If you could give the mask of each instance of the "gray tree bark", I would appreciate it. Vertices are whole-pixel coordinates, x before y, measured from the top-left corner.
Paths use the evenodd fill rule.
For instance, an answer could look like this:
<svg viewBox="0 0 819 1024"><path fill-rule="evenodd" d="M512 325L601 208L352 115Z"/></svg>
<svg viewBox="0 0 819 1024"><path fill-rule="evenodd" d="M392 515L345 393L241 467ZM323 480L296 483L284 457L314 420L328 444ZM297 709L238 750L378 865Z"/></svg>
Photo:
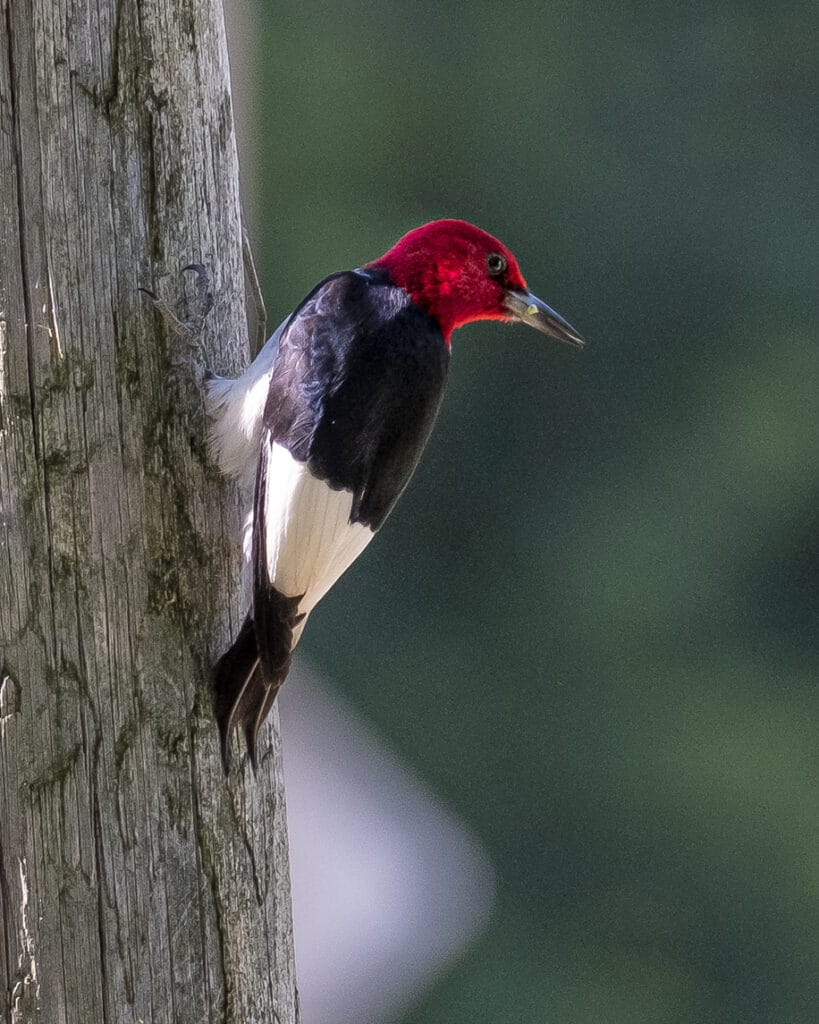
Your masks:
<svg viewBox="0 0 819 1024"><path fill-rule="evenodd" d="M238 625L238 505L206 458L202 398L191 373L174 367L182 343L137 287L174 298L182 266L194 260L209 264L216 302L199 343L216 370L233 372L248 356L237 167L221 0L0 0L0 786L0 1020L14 1024L295 1022L296 1010L286 830L277 733L272 731L257 780L242 768L226 783L221 772L206 680L207 667Z"/></svg>

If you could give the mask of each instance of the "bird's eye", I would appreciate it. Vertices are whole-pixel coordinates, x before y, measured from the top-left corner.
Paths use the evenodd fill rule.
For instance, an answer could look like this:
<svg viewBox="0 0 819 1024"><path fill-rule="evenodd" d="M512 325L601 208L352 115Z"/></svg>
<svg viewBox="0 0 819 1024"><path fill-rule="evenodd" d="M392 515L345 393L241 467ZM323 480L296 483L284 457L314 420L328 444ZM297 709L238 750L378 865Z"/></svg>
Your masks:
<svg viewBox="0 0 819 1024"><path fill-rule="evenodd" d="M491 277L498 277L505 273L508 265L506 260L502 255L495 253L490 253L487 257L487 266L488 272Z"/></svg>

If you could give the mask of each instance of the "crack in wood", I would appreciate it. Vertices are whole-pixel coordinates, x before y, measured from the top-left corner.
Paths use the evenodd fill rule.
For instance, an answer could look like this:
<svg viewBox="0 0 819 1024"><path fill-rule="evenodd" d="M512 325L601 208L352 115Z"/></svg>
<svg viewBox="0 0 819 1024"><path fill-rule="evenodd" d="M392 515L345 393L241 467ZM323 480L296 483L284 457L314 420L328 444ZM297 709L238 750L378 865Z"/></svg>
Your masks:
<svg viewBox="0 0 819 1024"><path fill-rule="evenodd" d="M12 160L16 181L18 232L20 255L20 275L22 286L26 336L26 354L30 415L35 462L42 469L44 506L48 544L52 656L56 655L57 640L54 602L53 569L53 541L48 474L45 461L41 456L41 444L35 374L35 330L32 288L29 272L29 250L26 209L24 194L24 166L22 120L19 105L19 75L17 57L15 49L15 31L12 19L12 4L7 4L6 10L7 57L9 70L9 98L12 128L11 139Z"/></svg>
<svg viewBox="0 0 819 1024"><path fill-rule="evenodd" d="M91 786L91 801L94 859L94 870L96 881L98 939L99 945L99 965L102 1002L102 1024L108 1024L112 1021L110 1003L108 969L108 957L105 916L105 907L106 901L104 872L105 862L98 785L100 739L98 734L93 748L90 772Z"/></svg>
<svg viewBox="0 0 819 1024"><path fill-rule="evenodd" d="M113 108L119 99L120 81L120 48L123 12L126 0L118 0L115 12L112 35L111 67L109 74L109 81L103 95L103 100L106 113L110 120L113 113Z"/></svg>
<svg viewBox="0 0 819 1024"><path fill-rule="evenodd" d="M39 432L38 428L34 372L34 323L28 265L27 221L25 207L23 184L22 130L18 96L18 71L14 40L15 34L12 18L12 4L7 4L6 9L6 26L7 56L9 72L9 100L11 127L11 148L16 184L18 231L20 254L20 271L23 288L23 298L27 347L27 362L30 410L35 456L39 460Z"/></svg>
<svg viewBox="0 0 819 1024"><path fill-rule="evenodd" d="M14 974L12 966L12 941L10 933L10 923L12 918L10 889L5 864L5 857L1 833L0 836L0 917L3 923L2 935L3 948L4 975L7 980L7 986L4 992L0 993L2 1000L0 1004L3 1014L10 1013L11 981Z"/></svg>
<svg viewBox="0 0 819 1024"><path fill-rule="evenodd" d="M38 1009L39 990L35 938L29 926L28 916L29 894L26 862L25 858L18 858L20 889L21 896L19 910L19 952L15 984L11 992L11 1024L22 1024L31 1019Z"/></svg>
<svg viewBox="0 0 819 1024"><path fill-rule="evenodd" d="M7 342L6 338L7 334L7 322L5 318L5 312L0 309L0 437L5 432L6 426L6 366Z"/></svg>
<svg viewBox="0 0 819 1024"><path fill-rule="evenodd" d="M4 665L0 664L0 728L4 725L7 720L19 713L21 701L21 689L18 681Z"/></svg>

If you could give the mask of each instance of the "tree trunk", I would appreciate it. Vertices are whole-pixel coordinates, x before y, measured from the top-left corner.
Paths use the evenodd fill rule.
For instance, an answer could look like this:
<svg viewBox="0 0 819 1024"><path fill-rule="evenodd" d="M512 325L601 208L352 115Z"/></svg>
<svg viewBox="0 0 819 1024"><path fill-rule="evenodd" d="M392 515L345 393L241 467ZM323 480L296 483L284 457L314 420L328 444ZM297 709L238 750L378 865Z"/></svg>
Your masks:
<svg viewBox="0 0 819 1024"><path fill-rule="evenodd" d="M186 347L137 287L174 299L185 263L207 263L217 302L198 339L213 368L232 373L247 356L238 179L221 0L0 0L0 745L0 1019L17 1024L293 1022L296 1016L286 830L277 733L273 731L256 781L243 768L224 781L205 674L238 625L239 525L236 496L228 492L206 457L202 397L191 372L175 367Z"/></svg>

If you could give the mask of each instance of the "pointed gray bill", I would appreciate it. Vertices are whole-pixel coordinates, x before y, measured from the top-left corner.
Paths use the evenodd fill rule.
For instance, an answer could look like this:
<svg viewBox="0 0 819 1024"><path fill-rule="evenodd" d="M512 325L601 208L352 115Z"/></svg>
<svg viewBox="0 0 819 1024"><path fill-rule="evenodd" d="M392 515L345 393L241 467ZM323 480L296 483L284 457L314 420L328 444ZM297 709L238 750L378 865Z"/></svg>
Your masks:
<svg viewBox="0 0 819 1024"><path fill-rule="evenodd" d="M523 323L559 341L581 348L587 343L567 321L545 303L530 292L511 290L506 295L506 307L512 319Z"/></svg>

